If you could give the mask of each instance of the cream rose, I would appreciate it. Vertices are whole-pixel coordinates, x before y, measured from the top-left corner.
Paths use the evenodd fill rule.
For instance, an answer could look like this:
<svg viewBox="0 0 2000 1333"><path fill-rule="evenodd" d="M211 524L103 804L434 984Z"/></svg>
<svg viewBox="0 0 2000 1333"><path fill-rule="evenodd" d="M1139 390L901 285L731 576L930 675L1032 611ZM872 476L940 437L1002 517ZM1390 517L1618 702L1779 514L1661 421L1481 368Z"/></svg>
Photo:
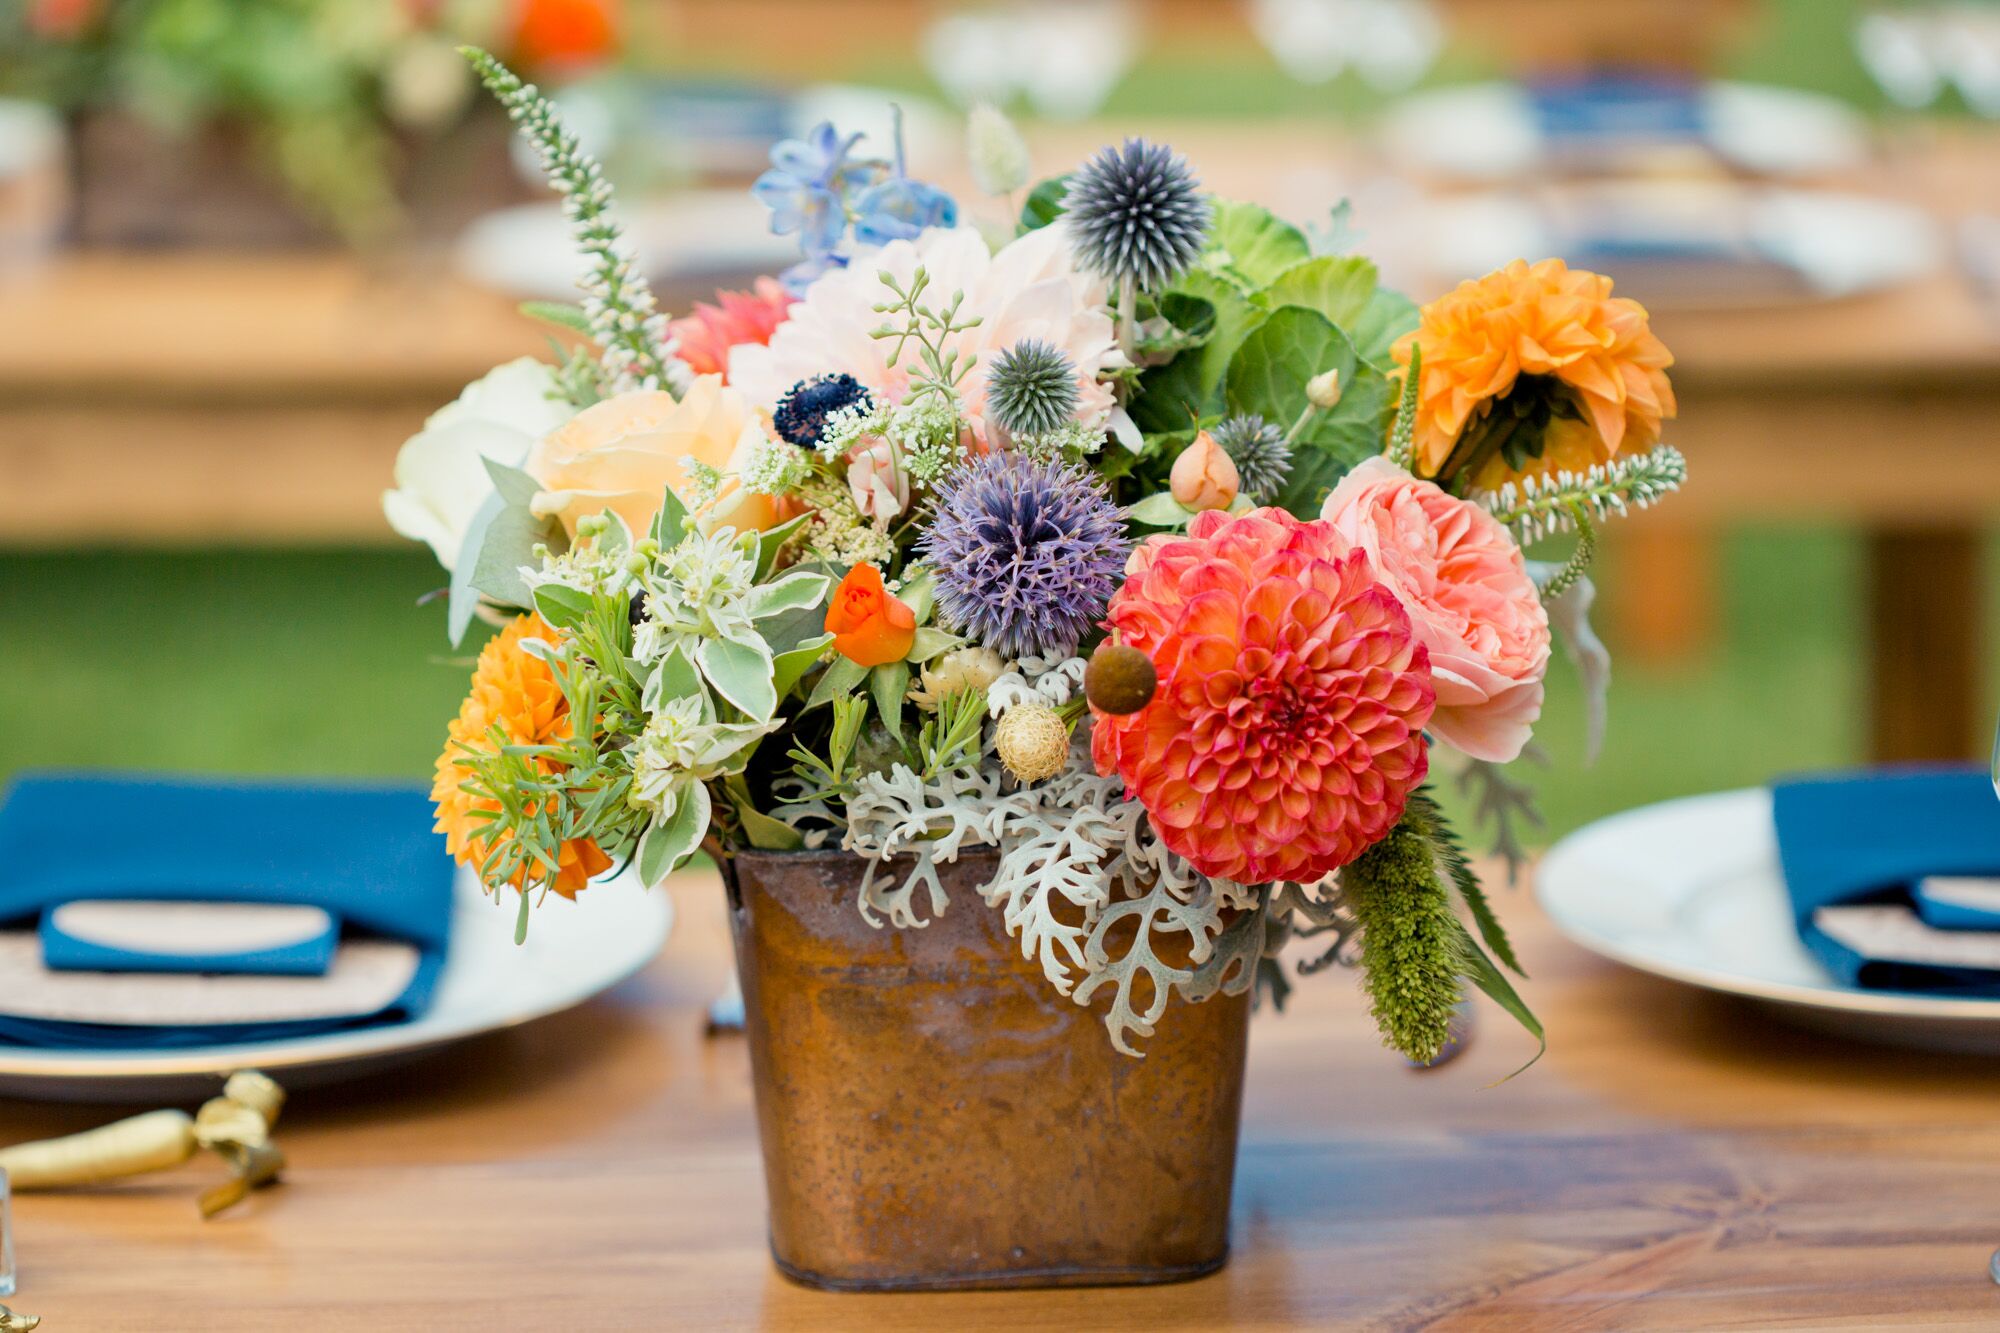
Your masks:
<svg viewBox="0 0 2000 1333"><path fill-rule="evenodd" d="M429 543L447 572L456 565L466 528L494 490L483 459L518 467L538 438L567 422L575 413L567 402L550 396L556 388L551 368L529 357L503 364L466 388L457 400L431 415L422 430L402 445L394 469L395 488L383 494L383 511L392 528L404 537Z"/></svg>
<svg viewBox="0 0 2000 1333"><path fill-rule="evenodd" d="M1354 469L1335 488L1321 511L1342 539L1366 551L1379 579L1404 606L1419 640L1427 647L1437 695L1429 730L1445 742L1474 758L1503 763L1518 757L1540 713L1551 638L1548 619L1516 542L1503 525L1482 507L1456 497L1377 456Z"/></svg>
<svg viewBox="0 0 2000 1333"><path fill-rule="evenodd" d="M685 499L692 494L690 459L726 475L716 498L696 511L704 531L725 526L763 531L779 522L773 498L747 491L738 475L766 441L763 425L741 394L724 386L721 375L698 376L679 402L663 391L631 391L595 404L540 440L529 453L524 469L543 487L530 504L537 516L556 516L573 535L578 519L611 509L637 534L650 527L668 486Z"/></svg>

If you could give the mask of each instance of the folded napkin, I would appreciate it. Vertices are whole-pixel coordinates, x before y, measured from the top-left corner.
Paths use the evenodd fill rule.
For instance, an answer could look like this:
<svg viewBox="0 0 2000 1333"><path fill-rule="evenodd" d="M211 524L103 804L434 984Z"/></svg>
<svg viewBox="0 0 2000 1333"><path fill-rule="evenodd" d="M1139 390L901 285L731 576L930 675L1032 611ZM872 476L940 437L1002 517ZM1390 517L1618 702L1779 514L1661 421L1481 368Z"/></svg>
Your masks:
<svg viewBox="0 0 2000 1333"><path fill-rule="evenodd" d="M36 773L17 779L0 805L0 954L15 985L0 985L0 1041L42 1046L165 1047L280 1039L361 1024L415 1019L429 1007L449 944L453 870L431 828L432 811L422 788ZM246 904L274 910L213 916L215 940L204 944L198 904ZM115 1022L85 1021L95 993L123 998L110 1009L138 1011Z"/></svg>
<svg viewBox="0 0 2000 1333"><path fill-rule="evenodd" d="M1707 127L1702 85L1690 79L1629 73L1596 73L1582 76L1537 80L1525 90L1542 133L1555 144L1579 141L1657 141L1700 140L1706 137Z"/></svg>
<svg viewBox="0 0 2000 1333"><path fill-rule="evenodd" d="M2000 876L2000 805L1990 775L1979 768L1892 769L1785 781L1773 785L1773 811L1781 866L1801 939L1839 980L1863 988L2000 996L2000 915L1986 914L1924 883L1936 877Z"/></svg>

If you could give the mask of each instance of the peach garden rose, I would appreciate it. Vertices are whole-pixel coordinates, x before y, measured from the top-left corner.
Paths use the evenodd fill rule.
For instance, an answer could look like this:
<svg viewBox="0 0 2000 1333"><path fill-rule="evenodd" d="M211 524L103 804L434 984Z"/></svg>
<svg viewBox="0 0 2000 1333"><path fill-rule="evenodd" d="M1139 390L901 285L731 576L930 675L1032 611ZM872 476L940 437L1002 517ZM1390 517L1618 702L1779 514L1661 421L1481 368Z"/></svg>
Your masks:
<svg viewBox="0 0 2000 1333"><path fill-rule="evenodd" d="M544 437L530 450L524 468L544 488L531 502L536 515L557 517L573 536L577 520L611 508L638 534L650 526L668 485L685 498L692 493L693 472L688 459L726 474L716 498L696 511L703 528L769 529L781 521L773 498L746 490L737 475L767 440L762 422L740 394L724 385L719 375L698 376L678 402L668 393L646 390L626 392L593 405Z"/></svg>
<svg viewBox="0 0 2000 1333"><path fill-rule="evenodd" d="M1322 513L1344 540L1367 552L1379 578L1406 608L1419 640L1428 648L1438 701L1429 728L1440 739L1475 758L1503 764L1519 756L1540 713L1551 638L1548 619L1517 544L1502 524L1478 504L1452 497L1434 483L1416 478L1379 456L1354 468L1327 498Z"/></svg>

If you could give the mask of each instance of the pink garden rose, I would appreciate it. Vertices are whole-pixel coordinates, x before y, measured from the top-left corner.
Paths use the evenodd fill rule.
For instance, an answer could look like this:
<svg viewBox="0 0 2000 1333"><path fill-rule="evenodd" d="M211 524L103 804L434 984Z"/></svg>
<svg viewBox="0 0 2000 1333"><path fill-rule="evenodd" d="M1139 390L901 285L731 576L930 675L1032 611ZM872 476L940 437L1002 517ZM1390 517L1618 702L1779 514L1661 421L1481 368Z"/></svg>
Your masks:
<svg viewBox="0 0 2000 1333"><path fill-rule="evenodd" d="M1434 483L1416 478L1379 456L1350 471L1328 498L1321 512L1343 538L1367 553L1379 579L1401 602L1429 656L1438 700L1429 728L1439 738L1473 758L1507 763L1519 755L1541 711L1551 640L1548 619L1517 544L1504 526L1479 505L1450 496Z"/></svg>
<svg viewBox="0 0 2000 1333"><path fill-rule="evenodd" d="M864 517L881 522L892 520L907 508L910 498L910 484L907 474L897 466L894 447L886 440L876 439L857 447L850 453L847 471L848 484L858 507Z"/></svg>

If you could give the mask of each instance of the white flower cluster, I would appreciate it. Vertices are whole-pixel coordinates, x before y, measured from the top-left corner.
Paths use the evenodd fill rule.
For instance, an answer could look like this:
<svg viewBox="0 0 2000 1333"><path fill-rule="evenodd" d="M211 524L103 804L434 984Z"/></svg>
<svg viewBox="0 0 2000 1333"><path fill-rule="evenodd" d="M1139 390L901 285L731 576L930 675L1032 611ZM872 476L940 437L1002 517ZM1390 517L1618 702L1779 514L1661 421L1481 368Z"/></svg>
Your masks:
<svg viewBox="0 0 2000 1333"><path fill-rule="evenodd" d="M964 455L962 440L964 423L956 400L934 392L911 398L894 407L853 405L829 416L822 430L819 451L827 460L837 460L864 446L872 438L888 439L895 448L901 465L913 480L928 485L940 480Z"/></svg>
<svg viewBox="0 0 2000 1333"><path fill-rule="evenodd" d="M725 528L710 534L691 533L649 565L638 580L645 595L644 615L634 632L633 653L643 662L657 662L678 645L692 653L702 639L741 637L754 633L747 600L755 581L756 559L744 551L735 531Z"/></svg>
<svg viewBox="0 0 2000 1333"><path fill-rule="evenodd" d="M664 700L650 717L631 754L633 804L659 815L670 814L691 784L740 770L756 740L774 730L778 722L729 724L717 722L699 694Z"/></svg>
<svg viewBox="0 0 2000 1333"><path fill-rule="evenodd" d="M779 439L766 438L741 471L741 480L746 490L758 494L774 496L789 494L804 485L811 474L812 456L805 450Z"/></svg>

